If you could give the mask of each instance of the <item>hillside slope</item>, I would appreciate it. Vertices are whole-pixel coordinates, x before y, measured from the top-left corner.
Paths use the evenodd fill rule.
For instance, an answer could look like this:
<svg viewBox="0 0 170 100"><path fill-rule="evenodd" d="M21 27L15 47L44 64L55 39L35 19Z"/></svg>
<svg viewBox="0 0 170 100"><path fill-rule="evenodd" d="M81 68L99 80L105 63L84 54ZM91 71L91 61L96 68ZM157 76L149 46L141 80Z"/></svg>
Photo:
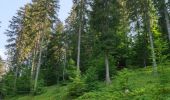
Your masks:
<svg viewBox="0 0 170 100"><path fill-rule="evenodd" d="M125 69L119 72L117 76L113 79L112 78L112 83L108 86L101 82L98 83L100 84L96 84L99 88L95 90L91 91L85 92L80 96L74 99L77 100L170 100L170 66L168 65L164 65L163 67L159 66L157 74L153 74L152 69L151 67L141 69L131 70ZM43 89L44 91L41 95L33 96L26 95L24 96L17 96L12 98L8 98L5 100L73 100L67 96L68 92L69 85L63 86L55 85L57 86L46 87Z"/></svg>

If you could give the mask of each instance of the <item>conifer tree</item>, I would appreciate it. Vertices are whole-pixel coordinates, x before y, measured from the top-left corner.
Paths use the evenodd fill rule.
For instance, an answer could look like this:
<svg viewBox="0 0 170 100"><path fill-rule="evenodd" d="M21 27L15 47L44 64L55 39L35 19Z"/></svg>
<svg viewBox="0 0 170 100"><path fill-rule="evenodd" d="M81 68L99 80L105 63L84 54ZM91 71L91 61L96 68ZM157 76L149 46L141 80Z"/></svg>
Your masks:
<svg viewBox="0 0 170 100"><path fill-rule="evenodd" d="M119 7L119 3L116 1L112 0L102 1L94 0L93 3L92 11L91 13L91 17L90 21L92 29L95 30L96 33L95 33L97 37L96 36L98 44L97 45L99 46L98 50L100 50L100 54L101 52L104 56L105 60L105 71L106 71L105 75L106 79L106 83L109 84L111 81L109 71L110 73L109 66L109 57L111 53L113 53L118 45L118 36L116 32L117 32L117 27L119 23L119 17L118 19L119 13L117 7Z"/></svg>

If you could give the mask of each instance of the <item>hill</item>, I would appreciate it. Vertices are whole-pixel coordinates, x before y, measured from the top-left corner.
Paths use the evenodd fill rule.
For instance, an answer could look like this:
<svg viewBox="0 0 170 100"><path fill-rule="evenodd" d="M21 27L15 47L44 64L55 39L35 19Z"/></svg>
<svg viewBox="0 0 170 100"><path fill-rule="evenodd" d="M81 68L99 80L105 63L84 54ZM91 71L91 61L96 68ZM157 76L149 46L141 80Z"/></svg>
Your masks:
<svg viewBox="0 0 170 100"><path fill-rule="evenodd" d="M157 73L153 73L151 67L139 69L126 69L119 71L117 75L113 78L112 83L109 85L104 84L106 83L100 82L96 82L96 88L90 91L84 91L81 95L76 97L70 96L68 96L71 83L69 83L66 85L57 85L43 88L43 93L39 95L33 96L28 95L24 95L13 97L9 97L5 99L8 100L73 100L122 100L170 100L170 65L164 65L158 67L158 71ZM77 93L81 91L76 91Z"/></svg>

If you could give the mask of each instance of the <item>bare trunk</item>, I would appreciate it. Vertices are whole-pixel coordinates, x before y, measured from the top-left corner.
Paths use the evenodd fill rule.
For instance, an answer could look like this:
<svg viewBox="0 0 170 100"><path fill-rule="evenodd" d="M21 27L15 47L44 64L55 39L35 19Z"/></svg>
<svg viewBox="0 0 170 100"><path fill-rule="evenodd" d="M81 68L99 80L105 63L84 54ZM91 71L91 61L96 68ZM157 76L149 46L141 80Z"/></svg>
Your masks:
<svg viewBox="0 0 170 100"><path fill-rule="evenodd" d="M64 64L63 68L64 66L63 71L63 81L65 81L65 76L66 64L66 58L67 60L66 56L67 57L66 53L67 55L66 50L65 48L64 62Z"/></svg>
<svg viewBox="0 0 170 100"><path fill-rule="evenodd" d="M36 54L34 50L33 60L32 58L31 72L30 83L30 88L31 92L30 93L34 92L34 88L33 85L34 87L35 75L35 70L36 72L35 68L36 64L35 65L36 61L35 62L36 58Z"/></svg>
<svg viewBox="0 0 170 100"><path fill-rule="evenodd" d="M150 42L151 47L152 55L153 66L156 67L157 67L156 60L155 52L154 48L153 37L151 32L149 32Z"/></svg>
<svg viewBox="0 0 170 100"><path fill-rule="evenodd" d="M157 72L157 68L156 59L154 47L153 38L151 31L149 31L149 36L151 48L152 56L153 68L154 66L154 71Z"/></svg>
<svg viewBox="0 0 170 100"><path fill-rule="evenodd" d="M145 18L147 25L147 30L149 34L150 45L151 49L152 61L153 65L153 69L156 74L157 70L157 66L155 52L153 39L153 35L151 31L150 17L149 12L149 2L150 1L146 0L147 1L147 5L145 14Z"/></svg>
<svg viewBox="0 0 170 100"><path fill-rule="evenodd" d="M34 80L35 67L35 63L36 55L36 51L34 50L32 62L31 71L31 80Z"/></svg>
<svg viewBox="0 0 170 100"><path fill-rule="evenodd" d="M39 74L41 65L42 51L43 47L42 49L42 45L44 40L43 34L42 36L42 40L40 42L40 48L39 53L38 62L37 66L35 79L34 88L34 93L36 91L38 79Z"/></svg>
<svg viewBox="0 0 170 100"><path fill-rule="evenodd" d="M77 59L77 72L81 71L80 70L80 51L81 39L81 23L79 27L78 42L78 46Z"/></svg>
<svg viewBox="0 0 170 100"><path fill-rule="evenodd" d="M40 35L38 32L38 37L37 37L34 45L35 45L33 52L33 56L31 57L33 57L32 61L31 72L31 79L32 81L35 80L35 72L36 74L35 70L36 72L37 61L38 51L39 47L38 49L40 42Z"/></svg>
<svg viewBox="0 0 170 100"><path fill-rule="evenodd" d="M80 53L81 39L82 25L82 20L83 22L82 18L83 19L82 13L83 15L83 8L84 0L80 0L80 6L81 4L80 8L81 6L79 13L79 19L80 17L79 23L79 27L78 40L78 46L77 59L77 71L79 74L80 70Z"/></svg>
<svg viewBox="0 0 170 100"><path fill-rule="evenodd" d="M36 91L38 78L41 64L41 62L42 50L40 48L40 51L38 63L36 71L35 81L34 86L34 91Z"/></svg>
<svg viewBox="0 0 170 100"><path fill-rule="evenodd" d="M168 12L166 7L164 7L165 20L166 22L167 29L169 41L170 41L170 24Z"/></svg>
<svg viewBox="0 0 170 100"><path fill-rule="evenodd" d="M154 45L153 39L153 35L151 31L150 17L149 10L149 1L147 0L145 0L147 5L145 11L145 22L146 20L145 24L146 22L147 31L149 35L150 45L151 49L152 61L154 74L157 73L157 68L156 59Z"/></svg>
<svg viewBox="0 0 170 100"><path fill-rule="evenodd" d="M151 50L152 57L152 61L155 73L156 71L157 73L157 66L155 52L154 48L153 35L150 28L150 18L148 18L148 30L150 42Z"/></svg>
<svg viewBox="0 0 170 100"><path fill-rule="evenodd" d="M108 55L109 54L105 53L105 62L106 74L106 84L110 84L111 82L110 78L109 67Z"/></svg>
<svg viewBox="0 0 170 100"><path fill-rule="evenodd" d="M17 67L19 67L17 63L15 74L14 87L14 93L16 93L16 89L17 91L16 87L18 75L19 68Z"/></svg>

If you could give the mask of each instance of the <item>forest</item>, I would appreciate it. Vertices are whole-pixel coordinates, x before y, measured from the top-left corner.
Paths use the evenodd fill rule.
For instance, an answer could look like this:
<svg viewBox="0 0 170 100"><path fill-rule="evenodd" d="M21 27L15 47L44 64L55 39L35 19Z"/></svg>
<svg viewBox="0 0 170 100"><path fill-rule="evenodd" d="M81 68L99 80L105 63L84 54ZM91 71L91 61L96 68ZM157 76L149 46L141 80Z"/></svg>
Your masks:
<svg viewBox="0 0 170 100"><path fill-rule="evenodd" d="M4 34L8 37L6 48L7 54L8 70L0 79L0 100L80 100L170 100L170 0L73 0L73 5L68 17L63 23L58 16L59 9L60 9L59 0L31 0L33 1L20 8L10 21L9 27ZM2 72L3 62L0 58L0 76Z"/></svg>

